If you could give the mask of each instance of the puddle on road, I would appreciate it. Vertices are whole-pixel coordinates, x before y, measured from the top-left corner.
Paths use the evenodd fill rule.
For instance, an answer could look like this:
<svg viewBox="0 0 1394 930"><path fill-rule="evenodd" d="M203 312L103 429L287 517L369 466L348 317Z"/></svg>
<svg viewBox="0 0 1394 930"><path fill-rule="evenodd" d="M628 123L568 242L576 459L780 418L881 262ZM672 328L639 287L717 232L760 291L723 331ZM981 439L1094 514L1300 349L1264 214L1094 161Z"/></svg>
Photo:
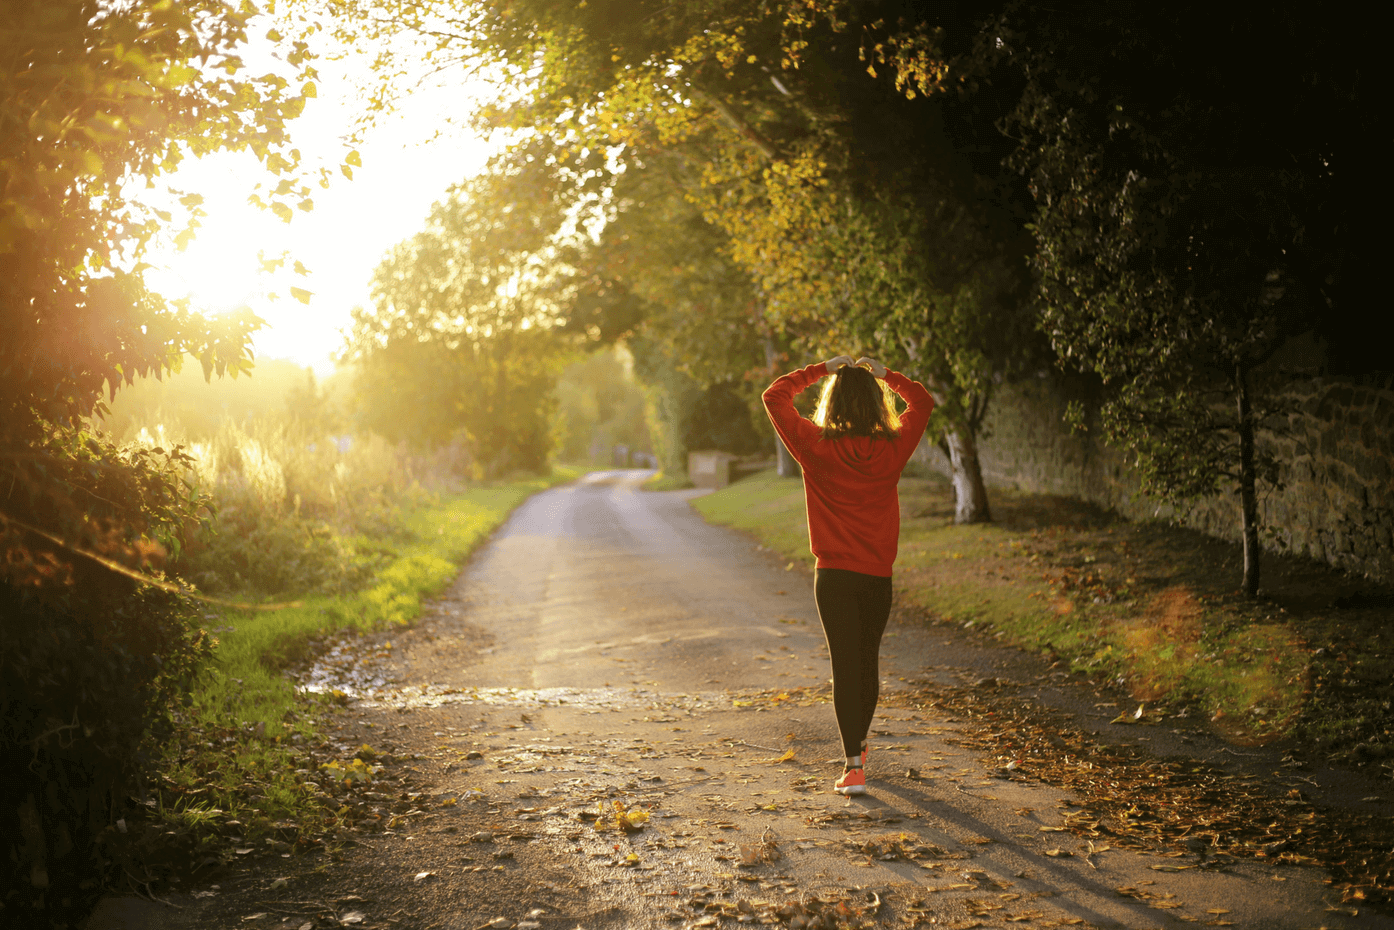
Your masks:
<svg viewBox="0 0 1394 930"><path fill-rule="evenodd" d="M371 647L362 639L351 637L335 643L319 656L309 668L297 676L299 690L315 694L330 694L340 691L353 700L371 691L389 686L390 681L378 660L391 655L391 647Z"/></svg>
<svg viewBox="0 0 1394 930"><path fill-rule="evenodd" d="M361 707L402 709L433 707L451 704L469 704L539 708L569 706L597 711L650 710L691 713L731 707L732 698L724 692L661 692L637 687L553 688L454 687L442 685L408 685L395 683L384 673L378 659L391 654L386 650L364 650L359 643L349 642L333 646L299 677L298 687L305 692L319 694L341 693Z"/></svg>
<svg viewBox="0 0 1394 930"><path fill-rule="evenodd" d="M540 689L475 687L459 688L443 686L389 686L368 689L354 696L360 706L403 709L459 704L532 707L574 707L597 710L655 710L685 712L708 711L732 706L730 697L721 692L674 693L632 688L544 688Z"/></svg>

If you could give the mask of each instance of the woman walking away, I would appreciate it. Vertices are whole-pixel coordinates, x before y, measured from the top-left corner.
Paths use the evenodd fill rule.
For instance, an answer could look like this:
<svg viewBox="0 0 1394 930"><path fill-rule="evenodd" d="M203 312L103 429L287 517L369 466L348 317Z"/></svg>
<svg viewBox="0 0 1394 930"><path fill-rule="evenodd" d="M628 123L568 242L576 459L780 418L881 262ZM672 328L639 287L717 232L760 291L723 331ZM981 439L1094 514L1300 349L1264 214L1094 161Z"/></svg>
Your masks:
<svg viewBox="0 0 1394 930"><path fill-rule="evenodd" d="M897 552L899 528L898 480L926 427L934 402L924 386L868 358L837 357L779 377L763 394L764 405L780 437L802 467L811 551L816 556L815 597L832 664L834 709L846 757L846 769L834 788L843 795L864 794L868 735L879 694L879 645L890 613L892 568ZM794 407L794 396L828 375L813 421L803 418ZM908 404L903 414L896 415L892 391Z"/></svg>

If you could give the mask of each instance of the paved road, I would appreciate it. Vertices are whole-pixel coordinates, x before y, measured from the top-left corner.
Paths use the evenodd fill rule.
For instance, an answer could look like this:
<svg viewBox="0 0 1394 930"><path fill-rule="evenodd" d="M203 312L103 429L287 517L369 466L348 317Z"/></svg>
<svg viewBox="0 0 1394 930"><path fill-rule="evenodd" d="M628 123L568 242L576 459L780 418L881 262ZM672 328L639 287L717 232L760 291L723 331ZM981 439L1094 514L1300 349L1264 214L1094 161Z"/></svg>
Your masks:
<svg viewBox="0 0 1394 930"><path fill-rule="evenodd" d="M976 926L1018 922L1029 926L1168 927L1192 923L1254 927L1390 927L1394 921L1328 910L1321 871L1245 860L1210 869L1193 859L1107 849L1090 857L1082 840L1047 829L1062 824L1062 790L999 779L974 751L955 744L956 724L917 707L905 679L1041 672L1031 659L966 644L941 628L894 620L885 647L886 707L875 722L869 796L848 801L830 792L839 753L831 705L812 699L829 675L807 573L789 569L744 536L705 524L686 503L693 492L641 493L645 472L613 470L537 495L520 508L416 629L396 636L378 671L391 682L364 692L341 723L344 747L367 741L416 758L414 811L359 839L342 863L296 880L280 911L271 911L270 871L201 899L181 898L187 909L167 926L301 926L289 902L329 901L336 916L359 904L332 904L355 892L369 926L471 929L502 916L499 926L581 928L739 926L801 903L807 913L842 905L871 926ZM617 802L651 815L637 833L597 832L586 817ZM305 926L332 926L321 913ZM484 832L487 844L461 840Z"/></svg>

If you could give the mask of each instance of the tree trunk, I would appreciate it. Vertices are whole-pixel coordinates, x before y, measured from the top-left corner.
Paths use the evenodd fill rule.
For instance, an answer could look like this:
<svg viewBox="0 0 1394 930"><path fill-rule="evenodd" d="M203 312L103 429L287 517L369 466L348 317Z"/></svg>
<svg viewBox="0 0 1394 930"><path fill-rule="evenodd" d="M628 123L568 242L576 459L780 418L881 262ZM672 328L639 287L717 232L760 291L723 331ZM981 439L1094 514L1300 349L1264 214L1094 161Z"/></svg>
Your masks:
<svg viewBox="0 0 1394 930"><path fill-rule="evenodd" d="M1246 596L1252 598L1257 596L1260 580L1259 518L1256 489L1255 446L1255 430L1245 368L1241 363L1237 368L1238 430L1240 446L1240 487L1242 518L1243 560L1243 591Z"/></svg>
<svg viewBox="0 0 1394 930"><path fill-rule="evenodd" d="M955 523L962 524L989 522L991 517L986 491L983 483L974 433L965 428L961 428L946 434L952 469L952 479L955 495Z"/></svg>
<svg viewBox="0 0 1394 930"><path fill-rule="evenodd" d="M801 468L776 431L775 436L777 467L777 475L782 478L788 478L801 477ZM770 336L766 335L761 339L767 367L773 375L774 365L777 356L773 341Z"/></svg>
<svg viewBox="0 0 1394 930"><path fill-rule="evenodd" d="M777 473L779 477L786 478L801 477L801 467L789 451L777 433L775 437L777 464Z"/></svg>

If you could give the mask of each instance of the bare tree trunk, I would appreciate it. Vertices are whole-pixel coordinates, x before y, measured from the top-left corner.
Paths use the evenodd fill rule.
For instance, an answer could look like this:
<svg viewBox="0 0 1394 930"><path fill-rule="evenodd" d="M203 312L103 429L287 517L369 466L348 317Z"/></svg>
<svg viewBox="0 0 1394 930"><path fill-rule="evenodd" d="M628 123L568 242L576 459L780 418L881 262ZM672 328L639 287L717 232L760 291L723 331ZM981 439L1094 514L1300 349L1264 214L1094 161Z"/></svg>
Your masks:
<svg viewBox="0 0 1394 930"><path fill-rule="evenodd" d="M1259 589L1260 579L1259 517L1256 491L1255 432L1252 409L1247 382L1247 371L1241 362L1237 370L1238 429L1240 446L1240 487L1242 518L1243 562L1243 591L1248 598L1256 597Z"/></svg>
<svg viewBox="0 0 1394 930"><path fill-rule="evenodd" d="M777 469L777 476L784 478L801 477L801 468L776 431L775 438ZM766 364L773 374L776 353L772 338L766 335L762 341Z"/></svg>
<svg viewBox="0 0 1394 930"><path fill-rule="evenodd" d="M777 433L775 438L777 461L777 473L779 477L788 478L801 477L801 467L789 451Z"/></svg>
<svg viewBox="0 0 1394 930"><path fill-rule="evenodd" d="M964 427L946 434L952 471L952 479L955 495L955 524L967 524L991 521L988 499L982 478L975 438L972 432Z"/></svg>

